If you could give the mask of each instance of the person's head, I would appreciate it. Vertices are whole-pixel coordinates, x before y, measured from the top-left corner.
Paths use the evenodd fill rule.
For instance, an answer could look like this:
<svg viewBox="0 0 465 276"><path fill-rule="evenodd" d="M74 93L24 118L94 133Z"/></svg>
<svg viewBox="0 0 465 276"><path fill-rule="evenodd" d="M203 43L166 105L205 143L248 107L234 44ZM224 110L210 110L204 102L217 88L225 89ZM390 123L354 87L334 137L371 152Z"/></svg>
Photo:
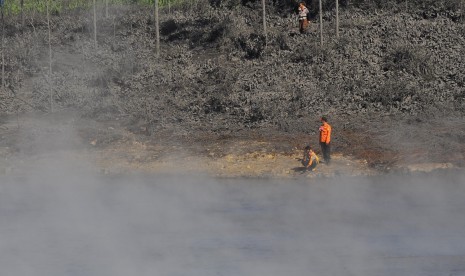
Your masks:
<svg viewBox="0 0 465 276"><path fill-rule="evenodd" d="M312 149L313 148L309 145L308 144L305 148L306 151L311 151Z"/></svg>
<svg viewBox="0 0 465 276"><path fill-rule="evenodd" d="M305 2L304 1L300 1L299 4L299 6L305 6Z"/></svg>
<svg viewBox="0 0 465 276"><path fill-rule="evenodd" d="M321 118L321 122L327 122L327 117L326 116L322 116Z"/></svg>

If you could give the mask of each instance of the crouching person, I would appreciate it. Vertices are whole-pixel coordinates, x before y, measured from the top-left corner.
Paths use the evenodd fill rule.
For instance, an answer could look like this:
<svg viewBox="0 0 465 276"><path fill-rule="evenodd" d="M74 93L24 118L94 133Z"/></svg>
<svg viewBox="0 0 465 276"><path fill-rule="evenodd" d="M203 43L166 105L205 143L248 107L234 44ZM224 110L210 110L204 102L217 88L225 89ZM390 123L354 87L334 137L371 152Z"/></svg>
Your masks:
<svg viewBox="0 0 465 276"><path fill-rule="evenodd" d="M319 163L319 159L315 152L313 150L311 146L307 145L304 150L303 158L302 160L302 164L306 169L311 171L314 170Z"/></svg>

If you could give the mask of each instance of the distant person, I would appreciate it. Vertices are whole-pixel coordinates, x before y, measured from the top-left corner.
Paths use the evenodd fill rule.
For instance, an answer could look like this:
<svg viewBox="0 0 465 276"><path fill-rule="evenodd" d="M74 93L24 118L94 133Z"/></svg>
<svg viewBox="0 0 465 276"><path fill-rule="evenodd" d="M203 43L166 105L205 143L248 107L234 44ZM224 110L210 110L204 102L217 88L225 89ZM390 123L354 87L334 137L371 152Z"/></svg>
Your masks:
<svg viewBox="0 0 465 276"><path fill-rule="evenodd" d="M319 163L319 159L318 157L311 147L312 146L307 145L304 150L304 152L302 160L302 164L306 169L307 170L313 171Z"/></svg>
<svg viewBox="0 0 465 276"><path fill-rule="evenodd" d="M301 34L305 34L307 32L308 24L309 26L308 17L309 11L305 5L304 1L299 3L298 12L299 27L299 31Z"/></svg>
<svg viewBox="0 0 465 276"><path fill-rule="evenodd" d="M320 139L319 139L322 152L323 158L324 159L326 164L329 165L331 160L330 153L330 149L331 133L332 129L330 125L328 124L327 119L324 115L322 118L321 116L321 123L322 123L319 129L320 135Z"/></svg>

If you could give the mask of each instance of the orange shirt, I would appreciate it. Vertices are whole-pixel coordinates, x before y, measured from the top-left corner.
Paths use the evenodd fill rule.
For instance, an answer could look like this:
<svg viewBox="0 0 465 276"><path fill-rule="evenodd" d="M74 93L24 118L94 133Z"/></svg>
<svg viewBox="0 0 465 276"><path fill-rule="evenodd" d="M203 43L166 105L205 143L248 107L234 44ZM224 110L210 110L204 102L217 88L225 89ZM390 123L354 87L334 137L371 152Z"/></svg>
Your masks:
<svg viewBox="0 0 465 276"><path fill-rule="evenodd" d="M320 128L320 142L325 142L323 143L329 144L331 139L331 127L327 122L323 122L323 124Z"/></svg>

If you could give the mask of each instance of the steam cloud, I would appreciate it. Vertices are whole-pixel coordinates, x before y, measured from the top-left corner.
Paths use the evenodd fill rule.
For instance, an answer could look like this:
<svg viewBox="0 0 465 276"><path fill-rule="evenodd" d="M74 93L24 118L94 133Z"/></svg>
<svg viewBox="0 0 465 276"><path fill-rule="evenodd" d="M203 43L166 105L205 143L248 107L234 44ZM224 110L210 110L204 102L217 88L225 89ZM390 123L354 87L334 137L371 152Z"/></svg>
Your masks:
<svg viewBox="0 0 465 276"><path fill-rule="evenodd" d="M0 188L0 265L3 275L286 275L426 275L460 275L450 273L465 271L465 205L463 199L465 188L463 175L445 176L387 177L389 178L321 180L308 183L299 181L219 180L182 176L166 176L110 177L62 168L58 173L52 168L22 176L3 177Z"/></svg>
<svg viewBox="0 0 465 276"><path fill-rule="evenodd" d="M465 175L461 172L440 172L414 175L300 180L215 179L199 175L139 175L107 176L94 172L91 165L70 159L63 147L46 162L34 163L29 171L0 176L0 275L26 276L81 275L115 276L124 275L191 275L195 276L224 275L278 276L287 275L465 275ZM61 144L44 138L39 144ZM74 135L70 132L66 139Z"/></svg>

